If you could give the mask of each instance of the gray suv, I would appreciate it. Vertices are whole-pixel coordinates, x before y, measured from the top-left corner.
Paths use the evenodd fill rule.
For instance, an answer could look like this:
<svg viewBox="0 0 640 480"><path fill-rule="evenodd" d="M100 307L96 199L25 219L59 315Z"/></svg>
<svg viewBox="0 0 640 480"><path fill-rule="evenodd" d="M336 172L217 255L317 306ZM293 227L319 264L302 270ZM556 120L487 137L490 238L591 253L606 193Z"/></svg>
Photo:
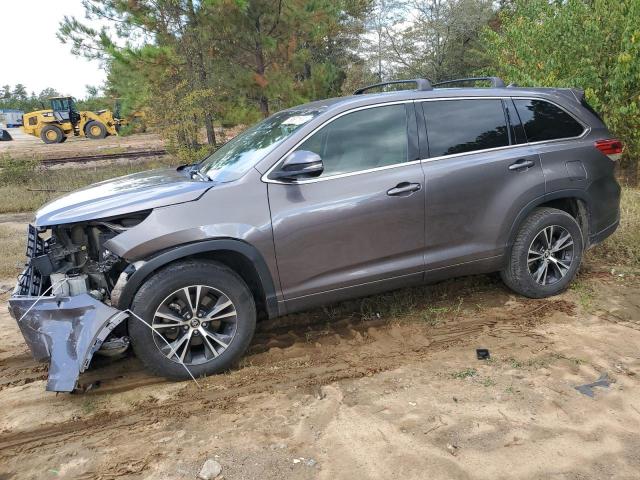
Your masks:
<svg viewBox="0 0 640 480"><path fill-rule="evenodd" d="M315 102L282 111L243 132L199 164L140 173L96 184L42 206L29 230L27 265L10 300L10 309L36 359L50 361L48 390L71 391L96 352L112 356L130 346L151 372L176 379L212 374L229 368L247 351L258 318L271 318L333 302L462 275L500 271L505 283L515 292L536 299L560 293L576 275L584 250L612 234L618 225L620 188L614 177L614 164L623 149L577 89L509 87L493 76L489 88L456 88L454 82L439 86L423 79L411 80L417 88L372 94L368 86L351 96Z"/></svg>

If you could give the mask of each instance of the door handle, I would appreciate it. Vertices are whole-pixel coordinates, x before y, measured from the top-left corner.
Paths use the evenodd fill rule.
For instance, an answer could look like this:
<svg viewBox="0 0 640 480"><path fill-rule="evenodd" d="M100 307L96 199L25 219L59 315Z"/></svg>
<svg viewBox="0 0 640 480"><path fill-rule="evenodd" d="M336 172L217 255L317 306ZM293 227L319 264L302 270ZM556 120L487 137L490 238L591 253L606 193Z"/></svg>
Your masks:
<svg viewBox="0 0 640 480"><path fill-rule="evenodd" d="M417 191L421 190L421 184L417 183L401 182L393 188L387 191L387 196L400 196L406 194L410 194Z"/></svg>
<svg viewBox="0 0 640 480"><path fill-rule="evenodd" d="M530 160L523 159L519 159L519 160L512 164L508 167L509 170L514 171L525 169L527 169L533 166L534 166L534 162Z"/></svg>

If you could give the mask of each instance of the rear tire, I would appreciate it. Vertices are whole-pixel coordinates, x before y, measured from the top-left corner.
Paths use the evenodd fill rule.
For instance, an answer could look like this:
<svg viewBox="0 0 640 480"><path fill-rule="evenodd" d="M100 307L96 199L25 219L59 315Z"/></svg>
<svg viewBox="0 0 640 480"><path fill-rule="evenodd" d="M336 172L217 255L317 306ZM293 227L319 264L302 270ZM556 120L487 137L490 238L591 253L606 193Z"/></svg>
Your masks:
<svg viewBox="0 0 640 480"><path fill-rule="evenodd" d="M85 134L88 138L93 139L104 139L107 135L107 130L104 124L94 120L88 123L85 127Z"/></svg>
<svg viewBox="0 0 640 480"><path fill-rule="evenodd" d="M564 211L552 208L538 208L524 222L519 230L509 256L506 268L500 273L505 284L514 291L530 298L543 298L559 294L566 289L575 276L580 265L583 252L583 235L580 227L575 219Z"/></svg>
<svg viewBox="0 0 640 480"><path fill-rule="evenodd" d="M63 131L59 127L55 125L45 125L41 131L40 136L44 143L49 144L62 143L66 138Z"/></svg>
<svg viewBox="0 0 640 480"><path fill-rule="evenodd" d="M135 318L129 320L129 333L134 352L149 371L156 375L178 380L190 379L190 375L179 361L180 356L195 378L222 372L234 366L246 351L254 334L256 319L256 311L253 295L242 278L229 268L217 262L202 260L189 260L173 264L157 272L144 283L135 296L131 310L144 320L145 325ZM170 349L163 338L172 344ZM177 351L172 354L172 349L177 346Z"/></svg>

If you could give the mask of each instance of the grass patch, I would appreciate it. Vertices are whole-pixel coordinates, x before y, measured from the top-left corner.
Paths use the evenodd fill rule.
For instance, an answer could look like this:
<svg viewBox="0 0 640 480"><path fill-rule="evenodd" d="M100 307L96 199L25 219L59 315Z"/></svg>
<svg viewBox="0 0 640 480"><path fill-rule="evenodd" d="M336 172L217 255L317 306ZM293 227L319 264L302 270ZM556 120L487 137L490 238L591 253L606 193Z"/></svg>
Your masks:
<svg viewBox="0 0 640 480"><path fill-rule="evenodd" d="M40 163L38 159L13 159L10 155L5 153L6 154L0 154L0 185L19 185L27 182Z"/></svg>
<svg viewBox="0 0 640 480"><path fill-rule="evenodd" d="M457 379L464 379L473 377L477 376L478 373L476 369L474 368L469 367L457 372L452 373L450 377Z"/></svg>
<svg viewBox="0 0 640 480"><path fill-rule="evenodd" d="M521 361L514 358L510 358L506 361L510 363L511 368L518 369L526 368L525 367L525 363Z"/></svg>
<svg viewBox="0 0 640 480"><path fill-rule="evenodd" d="M147 161L135 161L102 166L77 166L61 168L43 168L36 162L25 160L13 160L5 154L0 160L0 196L3 200L0 204L0 213L11 213L35 211L45 203L63 195L67 192L81 188L93 183L146 170L180 164L178 160L170 158Z"/></svg>
<svg viewBox="0 0 640 480"><path fill-rule="evenodd" d="M25 260L26 228L22 225L0 224L0 242L2 253L0 256L0 278L15 278L21 272L24 267Z"/></svg>
<svg viewBox="0 0 640 480"><path fill-rule="evenodd" d="M488 387L495 386L496 384L496 382L491 378L490 377L486 377L480 382L484 387Z"/></svg>
<svg viewBox="0 0 640 480"><path fill-rule="evenodd" d="M578 276L570 285L570 290L576 293L578 298L578 302L584 311L589 312L591 311L593 305L595 294L593 288L585 281Z"/></svg>
<svg viewBox="0 0 640 480"><path fill-rule="evenodd" d="M398 317L405 315L414 310L420 301L421 292L414 288L406 289L389 292L381 295L363 298L360 302L360 315L363 320L370 320L376 318Z"/></svg>
<svg viewBox="0 0 640 480"><path fill-rule="evenodd" d="M81 406L82 412L86 415L88 415L92 413L96 410L96 404L94 400L90 398L85 398L82 403Z"/></svg>
<svg viewBox="0 0 640 480"><path fill-rule="evenodd" d="M600 245L599 245L590 252L590 256L606 261L607 263L622 264L628 266L640 266L640 189L634 188L624 187L622 191L622 198L620 207L621 213L620 225L615 233Z"/></svg>
<svg viewBox="0 0 640 480"><path fill-rule="evenodd" d="M552 356L534 358L526 360L526 361L513 358L513 357L506 359L506 363L508 363L511 368L516 369L538 369L545 368L549 367L553 360L557 359L558 357L554 355L550 355Z"/></svg>
<svg viewBox="0 0 640 480"><path fill-rule="evenodd" d="M463 301L462 297L458 297L458 301L456 306L438 306L430 305L424 308L421 313L423 320L428 324L432 326L438 325L441 321L443 317L449 314L459 314Z"/></svg>

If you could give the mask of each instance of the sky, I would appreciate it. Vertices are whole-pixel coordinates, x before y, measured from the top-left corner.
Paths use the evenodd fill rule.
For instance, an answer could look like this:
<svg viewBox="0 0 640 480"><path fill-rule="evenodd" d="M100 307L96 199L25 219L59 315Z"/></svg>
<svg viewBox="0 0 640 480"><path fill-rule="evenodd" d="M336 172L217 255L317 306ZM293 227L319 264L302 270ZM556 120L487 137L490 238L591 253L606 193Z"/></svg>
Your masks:
<svg viewBox="0 0 640 480"><path fill-rule="evenodd" d="M0 86L8 84L13 86L18 83L24 84L30 94L33 90L37 93L50 86L63 94L82 98L86 96L86 85L101 86L107 78L98 61L89 61L70 52L70 46L62 44L55 36L64 15L75 16L82 21L84 17L84 11L80 0L1 0L0 16L2 20L0 30L2 45L0 49Z"/></svg>

